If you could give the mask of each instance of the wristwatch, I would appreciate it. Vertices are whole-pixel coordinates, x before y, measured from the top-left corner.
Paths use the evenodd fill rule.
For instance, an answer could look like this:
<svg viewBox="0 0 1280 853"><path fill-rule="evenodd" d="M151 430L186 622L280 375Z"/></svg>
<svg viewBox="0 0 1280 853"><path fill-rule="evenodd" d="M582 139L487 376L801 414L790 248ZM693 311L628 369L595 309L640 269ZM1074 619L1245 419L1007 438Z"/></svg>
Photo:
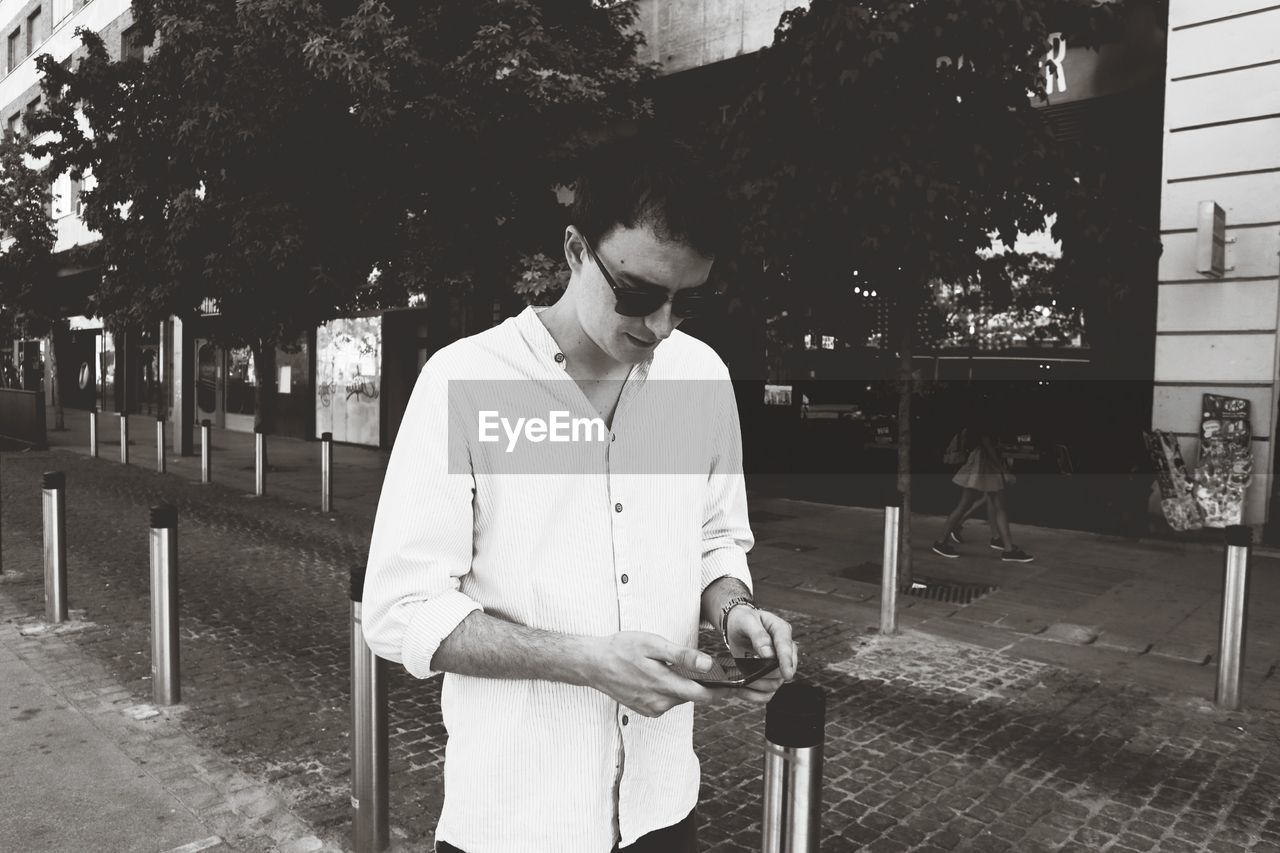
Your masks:
<svg viewBox="0 0 1280 853"><path fill-rule="evenodd" d="M738 595L732 597L723 605L721 613L720 624L721 634L727 648L729 645L727 634L727 619L730 612L734 607L741 605L745 605L757 610L750 596Z"/></svg>

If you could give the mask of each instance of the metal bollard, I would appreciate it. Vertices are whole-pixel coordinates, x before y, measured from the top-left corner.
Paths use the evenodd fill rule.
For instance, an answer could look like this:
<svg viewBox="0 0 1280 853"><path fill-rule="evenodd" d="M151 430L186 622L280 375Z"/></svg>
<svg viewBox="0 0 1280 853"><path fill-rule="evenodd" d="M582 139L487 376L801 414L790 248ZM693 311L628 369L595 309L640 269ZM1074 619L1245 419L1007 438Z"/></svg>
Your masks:
<svg viewBox="0 0 1280 853"><path fill-rule="evenodd" d="M825 735L825 692L819 687L798 682L784 683L767 706L762 831L762 853L815 853L819 850L822 800L823 754Z"/></svg>
<svg viewBox="0 0 1280 853"><path fill-rule="evenodd" d="M321 438L321 460L322 512L327 513L332 512L332 469L333 449L331 432L323 432Z"/></svg>
<svg viewBox="0 0 1280 853"><path fill-rule="evenodd" d="M359 566L351 570L351 671L352 725L351 732L353 832L355 853L380 853L389 845L388 793L389 783L386 661L376 656L363 639L361 613L365 567Z"/></svg>
<svg viewBox="0 0 1280 853"><path fill-rule="evenodd" d="M128 414L121 412L119 416L120 450L120 460L121 464L128 465Z"/></svg>
<svg viewBox="0 0 1280 853"><path fill-rule="evenodd" d="M207 419L201 420L201 483L206 484L211 483L211 422Z"/></svg>
<svg viewBox="0 0 1280 853"><path fill-rule="evenodd" d="M156 455L157 473L166 473L165 442L165 437L166 425L163 417L157 415L156 423L157 457Z"/></svg>
<svg viewBox="0 0 1280 853"><path fill-rule="evenodd" d="M98 433L98 412L96 408L89 412L89 448L91 457L97 458L99 454Z"/></svg>
<svg viewBox="0 0 1280 853"><path fill-rule="evenodd" d="M160 705L174 705L181 701L178 620L179 599L178 588L177 509L169 504L151 507L150 518L151 624L151 671L153 683L153 700Z"/></svg>
<svg viewBox="0 0 1280 853"><path fill-rule="evenodd" d="M46 621L56 624L62 623L68 620L65 525L65 473L57 471L43 473L42 486L43 526L43 543L45 578Z"/></svg>
<svg viewBox="0 0 1280 853"><path fill-rule="evenodd" d="M255 495L260 496L265 495L266 475L266 454L265 437L260 426L255 426Z"/></svg>
<svg viewBox="0 0 1280 853"><path fill-rule="evenodd" d="M879 632L883 635L897 634L896 612L898 585L898 566L900 538L900 521L902 506L902 494L897 492L895 502L886 501L884 522L882 562L882 581Z"/></svg>
<svg viewBox="0 0 1280 853"><path fill-rule="evenodd" d="M1252 541L1251 530L1246 526L1227 526L1225 533L1226 546L1223 595L1215 704L1224 710L1238 710L1240 706L1240 683L1243 664L1245 621L1247 606L1248 568Z"/></svg>

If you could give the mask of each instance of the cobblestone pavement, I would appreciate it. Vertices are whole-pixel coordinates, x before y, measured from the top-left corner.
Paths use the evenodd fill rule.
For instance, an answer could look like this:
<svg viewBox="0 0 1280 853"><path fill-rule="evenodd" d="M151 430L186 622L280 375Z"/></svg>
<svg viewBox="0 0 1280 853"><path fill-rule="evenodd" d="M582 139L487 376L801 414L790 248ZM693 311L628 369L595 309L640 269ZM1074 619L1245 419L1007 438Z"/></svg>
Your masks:
<svg viewBox="0 0 1280 853"><path fill-rule="evenodd" d="M802 674L829 691L823 851L1190 851L1280 853L1280 718L1263 713L1222 714L1200 702L1091 678L1062 668L914 633L891 639L859 633L844 623L789 612L803 650ZM28 637L31 658L48 642L65 643L113 681L121 707L149 702L147 508L163 500L179 506L183 706L163 717L173 736L203 752L227 773L171 773L179 798L198 814L217 812L257 823L236 839L242 849L267 849L271 820L288 821L292 838L305 828L332 849L349 843L348 569L364 559L369 521L324 517L308 508L63 453L3 454L4 569L0 598L7 621L41 615L39 474L48 469L66 470L68 486L68 586L71 608L84 612L77 630ZM703 759L702 831L707 851L759 850L763 710L740 702L699 711L695 742ZM438 681L416 682L393 665L390 680L392 832L400 849L428 849L442 794L440 770L445 734L438 711ZM230 786L251 784L257 794L237 798Z"/></svg>

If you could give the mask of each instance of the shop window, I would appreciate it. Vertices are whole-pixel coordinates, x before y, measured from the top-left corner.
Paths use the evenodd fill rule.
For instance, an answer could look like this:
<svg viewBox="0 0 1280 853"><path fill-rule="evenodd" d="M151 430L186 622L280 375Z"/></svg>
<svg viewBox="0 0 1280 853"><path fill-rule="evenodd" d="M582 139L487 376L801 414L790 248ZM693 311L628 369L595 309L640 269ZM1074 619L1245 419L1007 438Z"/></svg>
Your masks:
<svg viewBox="0 0 1280 853"><path fill-rule="evenodd" d="M227 376L225 388L225 412L231 415L254 415L256 411L256 401L255 397L257 382L252 352L249 348L231 349L227 355Z"/></svg>
<svg viewBox="0 0 1280 853"><path fill-rule="evenodd" d="M27 18L26 47L26 55L32 54L39 43L37 29L40 23L42 9L38 6Z"/></svg>

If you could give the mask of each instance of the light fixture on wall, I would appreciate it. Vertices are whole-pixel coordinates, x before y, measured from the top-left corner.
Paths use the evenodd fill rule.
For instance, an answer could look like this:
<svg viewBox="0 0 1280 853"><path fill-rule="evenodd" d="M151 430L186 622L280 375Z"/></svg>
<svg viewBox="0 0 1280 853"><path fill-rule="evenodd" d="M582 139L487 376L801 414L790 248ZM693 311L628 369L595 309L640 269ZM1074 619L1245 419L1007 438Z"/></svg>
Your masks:
<svg viewBox="0 0 1280 853"><path fill-rule="evenodd" d="M1196 240L1196 256L1197 272L1207 277L1221 278L1228 269L1225 265L1225 251L1227 240L1225 232L1226 224L1225 210L1213 201L1200 201L1198 210Z"/></svg>

